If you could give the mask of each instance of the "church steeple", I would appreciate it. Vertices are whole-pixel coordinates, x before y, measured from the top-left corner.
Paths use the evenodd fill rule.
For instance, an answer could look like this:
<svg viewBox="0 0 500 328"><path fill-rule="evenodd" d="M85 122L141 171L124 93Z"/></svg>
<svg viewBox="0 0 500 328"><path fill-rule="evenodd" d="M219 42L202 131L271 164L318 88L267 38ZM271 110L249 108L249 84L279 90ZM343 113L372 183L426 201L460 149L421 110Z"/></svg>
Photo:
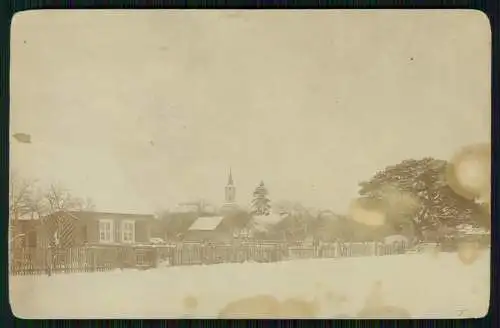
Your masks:
<svg viewBox="0 0 500 328"><path fill-rule="evenodd" d="M228 180L228 184L226 185L234 185L232 174L232 169L230 168Z"/></svg>
<svg viewBox="0 0 500 328"><path fill-rule="evenodd" d="M225 188L225 203L228 204L234 204L235 202L235 194L236 190L233 179L232 174L232 170L230 169L228 178L228 182Z"/></svg>

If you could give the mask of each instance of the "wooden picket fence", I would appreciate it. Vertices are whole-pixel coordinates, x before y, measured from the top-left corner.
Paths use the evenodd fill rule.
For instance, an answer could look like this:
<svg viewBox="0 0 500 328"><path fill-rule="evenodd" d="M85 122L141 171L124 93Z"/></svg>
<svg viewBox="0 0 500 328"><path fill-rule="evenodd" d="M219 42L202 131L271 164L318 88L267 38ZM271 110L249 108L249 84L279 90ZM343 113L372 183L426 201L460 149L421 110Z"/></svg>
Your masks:
<svg viewBox="0 0 500 328"><path fill-rule="evenodd" d="M119 259L118 253L120 249L116 247L81 247L77 248L72 248L64 250L36 248L28 248L16 249L9 266L10 274L17 275L49 274L58 273L95 272L108 271L119 267L122 265L116 260Z"/></svg>
<svg viewBox="0 0 500 328"><path fill-rule="evenodd" d="M249 242L237 244L211 244L193 243L159 246L145 246L139 249L124 246L100 247L83 247L64 250L52 250L37 248L15 249L9 268L12 275L28 275L62 273L107 271L119 268L136 267L155 267L161 262L166 262L171 266L228 263L257 262L274 262L297 259L354 257L361 256L379 256L399 254L406 252L407 245L398 244L388 245L374 242L362 243L332 243L319 246L307 245L291 245L275 242Z"/></svg>

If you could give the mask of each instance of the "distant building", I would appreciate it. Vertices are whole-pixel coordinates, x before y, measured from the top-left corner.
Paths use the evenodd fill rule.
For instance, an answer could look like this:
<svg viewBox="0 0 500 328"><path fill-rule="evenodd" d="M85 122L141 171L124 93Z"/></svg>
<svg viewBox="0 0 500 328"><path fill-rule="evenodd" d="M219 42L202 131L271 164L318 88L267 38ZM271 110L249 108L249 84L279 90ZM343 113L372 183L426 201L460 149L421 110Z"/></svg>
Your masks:
<svg viewBox="0 0 500 328"><path fill-rule="evenodd" d="M232 232L227 229L223 226L224 217L220 216L212 216L210 217L200 217L191 225L186 233L185 232L184 239L186 241L193 241L200 242L204 241L219 242L228 242L232 240L233 236Z"/></svg>

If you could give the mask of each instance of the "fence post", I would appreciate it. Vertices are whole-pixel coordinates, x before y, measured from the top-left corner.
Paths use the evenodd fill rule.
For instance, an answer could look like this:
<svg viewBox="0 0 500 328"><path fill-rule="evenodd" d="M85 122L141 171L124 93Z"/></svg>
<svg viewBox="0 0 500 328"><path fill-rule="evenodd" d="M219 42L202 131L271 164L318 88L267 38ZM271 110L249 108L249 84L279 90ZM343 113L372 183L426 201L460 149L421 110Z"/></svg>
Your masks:
<svg viewBox="0 0 500 328"><path fill-rule="evenodd" d="M95 272L96 270L96 263L95 248L91 248L91 253L90 251L92 262L92 271Z"/></svg>
<svg viewBox="0 0 500 328"><path fill-rule="evenodd" d="M46 272L48 276L51 276L51 270L52 254L50 246L46 248L45 259L45 264Z"/></svg>

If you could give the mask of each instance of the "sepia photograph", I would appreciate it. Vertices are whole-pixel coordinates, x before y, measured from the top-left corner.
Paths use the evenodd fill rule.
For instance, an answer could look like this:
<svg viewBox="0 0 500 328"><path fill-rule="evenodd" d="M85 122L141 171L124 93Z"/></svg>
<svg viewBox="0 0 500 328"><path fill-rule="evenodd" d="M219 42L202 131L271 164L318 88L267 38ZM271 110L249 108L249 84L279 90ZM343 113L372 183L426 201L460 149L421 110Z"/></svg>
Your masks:
<svg viewBox="0 0 500 328"><path fill-rule="evenodd" d="M479 11L469 10L38 10L16 13L11 24L9 220L9 301L15 317L34 319L374 319L436 319L479 318L487 315L490 307L491 191L491 32L489 18Z"/></svg>

